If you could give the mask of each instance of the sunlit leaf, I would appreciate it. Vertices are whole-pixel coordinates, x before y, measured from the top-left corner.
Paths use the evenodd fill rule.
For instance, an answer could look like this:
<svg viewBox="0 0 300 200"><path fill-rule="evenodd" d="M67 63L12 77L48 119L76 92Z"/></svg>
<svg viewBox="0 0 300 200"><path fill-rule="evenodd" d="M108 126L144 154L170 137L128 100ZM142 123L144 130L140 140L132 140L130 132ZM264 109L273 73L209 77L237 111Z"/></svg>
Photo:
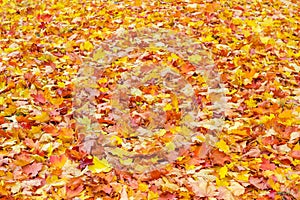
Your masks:
<svg viewBox="0 0 300 200"><path fill-rule="evenodd" d="M95 157L93 159L93 165L90 165L89 167L89 171L90 169L93 173L108 172L112 169L111 165L109 164L107 160L103 159L100 160L99 158Z"/></svg>

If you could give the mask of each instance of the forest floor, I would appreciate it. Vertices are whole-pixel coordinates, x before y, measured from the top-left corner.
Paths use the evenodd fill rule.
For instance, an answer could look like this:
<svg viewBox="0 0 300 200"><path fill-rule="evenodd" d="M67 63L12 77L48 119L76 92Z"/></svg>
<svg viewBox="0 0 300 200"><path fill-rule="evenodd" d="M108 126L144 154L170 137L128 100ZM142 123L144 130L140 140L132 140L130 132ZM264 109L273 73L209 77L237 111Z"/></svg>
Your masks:
<svg viewBox="0 0 300 200"><path fill-rule="evenodd" d="M222 0L218 1L174 0L159 1L139 0L131 1L47 0L43 1L27 0L0 0L1 7L0 40L0 199L149 199L171 200L176 199L300 199L300 2L296 0ZM159 30L138 36L126 35L133 38L155 36L156 44L152 44L143 52L128 52L117 57L106 70L89 72L91 63L97 63L115 55L114 42L122 44L126 50L129 44L126 38L114 37L129 30ZM156 47L171 43L180 48L188 48L184 41L196 41L209 53L201 58L200 54L190 55L188 60L173 52ZM150 137L132 136L131 132L138 127L153 127L159 124L162 128ZM123 109L124 105L130 107L129 118L112 118L111 112L114 108ZM172 92L151 81L164 81L160 75L170 73L169 84L178 89ZM150 75L148 82L133 90L134 77L141 80L148 71ZM81 103L88 102L96 96L98 106L80 109ZM210 68L197 68L192 62L199 60L210 63ZM185 114L187 104L200 113L197 117ZM174 44L169 33L159 32L166 29L180 38ZM117 81L127 76L129 84L117 87ZM162 157L168 161L167 165L155 166ZM155 74L155 66L169 66L171 70L167 71L163 67ZM129 88L131 96L128 103L123 95ZM98 136L90 144L88 132ZM211 110L215 103L223 103L217 111ZM153 164L155 168L146 173L139 173ZM149 112L155 108L162 111L162 115ZM188 146L177 145L187 139ZM140 66L134 60L137 53ZM89 76L91 82L81 81ZM79 117L74 117L74 108ZM222 91L216 95L212 91ZM158 32L163 40L157 38ZM195 99L196 107L191 104ZM122 45L117 51L123 51ZM195 50L195 45L189 48Z"/></svg>

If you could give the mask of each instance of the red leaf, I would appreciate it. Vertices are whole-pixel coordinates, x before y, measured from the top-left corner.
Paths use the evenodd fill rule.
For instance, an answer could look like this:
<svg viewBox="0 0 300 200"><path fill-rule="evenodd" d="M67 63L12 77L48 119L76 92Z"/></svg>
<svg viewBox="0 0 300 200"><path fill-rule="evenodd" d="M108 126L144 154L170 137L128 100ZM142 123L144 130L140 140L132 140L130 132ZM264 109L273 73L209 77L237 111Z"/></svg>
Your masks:
<svg viewBox="0 0 300 200"><path fill-rule="evenodd" d="M31 95L34 99L35 102L42 103L42 104L46 103L46 97L45 99L44 95L42 91L38 91L36 95L34 94Z"/></svg>
<svg viewBox="0 0 300 200"><path fill-rule="evenodd" d="M262 143L265 145L270 145L279 144L279 140L273 136L269 136L267 137L266 137L262 139Z"/></svg>
<svg viewBox="0 0 300 200"><path fill-rule="evenodd" d="M264 158L262 159L261 168L263 170L274 170L276 167L274 163L270 163L270 161Z"/></svg>
<svg viewBox="0 0 300 200"><path fill-rule="evenodd" d="M89 165L93 165L93 158L86 157L82 160L80 160L79 170L80 169L84 169L85 167Z"/></svg>
<svg viewBox="0 0 300 200"><path fill-rule="evenodd" d="M52 19L52 15L48 14L38 14L37 17L38 20L44 22L50 22Z"/></svg>
<svg viewBox="0 0 300 200"><path fill-rule="evenodd" d="M245 9L241 6L234 6L233 8L237 10L244 11Z"/></svg>
<svg viewBox="0 0 300 200"><path fill-rule="evenodd" d="M300 160L300 150L293 150L293 152L292 150L290 154L291 156L292 157L296 159Z"/></svg>
<svg viewBox="0 0 300 200"><path fill-rule="evenodd" d="M5 123L6 120L5 120L4 116L0 116L0 125Z"/></svg>
<svg viewBox="0 0 300 200"><path fill-rule="evenodd" d="M34 177L38 174L41 169L42 169L43 165L42 163L34 163L30 165L25 165L27 166L23 167L23 172L27 174L28 175L32 175L30 176Z"/></svg>

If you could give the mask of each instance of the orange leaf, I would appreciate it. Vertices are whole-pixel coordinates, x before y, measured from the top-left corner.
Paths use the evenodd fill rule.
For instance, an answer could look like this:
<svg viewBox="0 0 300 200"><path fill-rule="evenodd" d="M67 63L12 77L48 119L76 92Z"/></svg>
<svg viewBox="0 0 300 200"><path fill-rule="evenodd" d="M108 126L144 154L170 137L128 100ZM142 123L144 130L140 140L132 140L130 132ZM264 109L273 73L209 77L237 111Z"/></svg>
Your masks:
<svg viewBox="0 0 300 200"><path fill-rule="evenodd" d="M217 149L215 150L213 150L210 155L210 157L212 161L213 164L219 165L223 166L226 162L230 162L230 160L231 160L229 156L222 152Z"/></svg>
<svg viewBox="0 0 300 200"><path fill-rule="evenodd" d="M82 184L80 185L76 188L73 190L70 188L66 186L66 193L68 198L72 198L78 196L81 192L83 189L84 185Z"/></svg>
<svg viewBox="0 0 300 200"><path fill-rule="evenodd" d="M194 65L190 64L185 64L180 67L180 72L184 74L189 73L187 72L195 71L195 69L196 69Z"/></svg>
<svg viewBox="0 0 300 200"><path fill-rule="evenodd" d="M49 159L52 166L54 166L58 168L62 168L66 162L67 161L67 157L63 154L64 155L56 156L57 155L50 156L50 159Z"/></svg>

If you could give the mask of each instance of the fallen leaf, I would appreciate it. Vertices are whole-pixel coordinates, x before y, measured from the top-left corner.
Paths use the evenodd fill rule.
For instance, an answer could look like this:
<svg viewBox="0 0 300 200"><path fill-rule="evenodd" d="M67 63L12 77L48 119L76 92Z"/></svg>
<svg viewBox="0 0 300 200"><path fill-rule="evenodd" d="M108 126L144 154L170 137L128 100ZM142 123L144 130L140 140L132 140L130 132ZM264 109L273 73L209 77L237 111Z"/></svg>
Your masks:
<svg viewBox="0 0 300 200"><path fill-rule="evenodd" d="M265 179L262 177L261 178L250 176L249 181L249 182L257 188L263 190L267 189L268 187Z"/></svg>
<svg viewBox="0 0 300 200"><path fill-rule="evenodd" d="M27 166L23 167L23 172L32 177L35 177L40 171L43 167L43 164L41 163L37 163L35 162L29 165L25 165Z"/></svg>
<svg viewBox="0 0 300 200"><path fill-rule="evenodd" d="M230 160L231 160L229 156L222 152L217 149L216 149L211 152L209 157L211 158L213 164L219 165L223 166L226 162L230 162Z"/></svg>
<svg viewBox="0 0 300 200"><path fill-rule="evenodd" d="M99 158L95 157L93 159L93 165L89 165L89 170L90 170L94 173L107 172L111 171L112 167L111 166L108 162L107 160L103 159L99 160Z"/></svg>
<svg viewBox="0 0 300 200"><path fill-rule="evenodd" d="M229 188L233 194L235 196L239 196L245 193L245 188L237 182L235 181L230 181L230 185Z"/></svg>
<svg viewBox="0 0 300 200"><path fill-rule="evenodd" d="M264 170L273 170L277 167L276 166L275 164L270 162L268 159L262 158L261 169Z"/></svg>
<svg viewBox="0 0 300 200"><path fill-rule="evenodd" d="M198 182L191 178L188 178L188 184L192 187L192 191L194 192L197 197L213 197L218 195L218 192L216 187L210 183L206 181L202 178L199 178Z"/></svg>

